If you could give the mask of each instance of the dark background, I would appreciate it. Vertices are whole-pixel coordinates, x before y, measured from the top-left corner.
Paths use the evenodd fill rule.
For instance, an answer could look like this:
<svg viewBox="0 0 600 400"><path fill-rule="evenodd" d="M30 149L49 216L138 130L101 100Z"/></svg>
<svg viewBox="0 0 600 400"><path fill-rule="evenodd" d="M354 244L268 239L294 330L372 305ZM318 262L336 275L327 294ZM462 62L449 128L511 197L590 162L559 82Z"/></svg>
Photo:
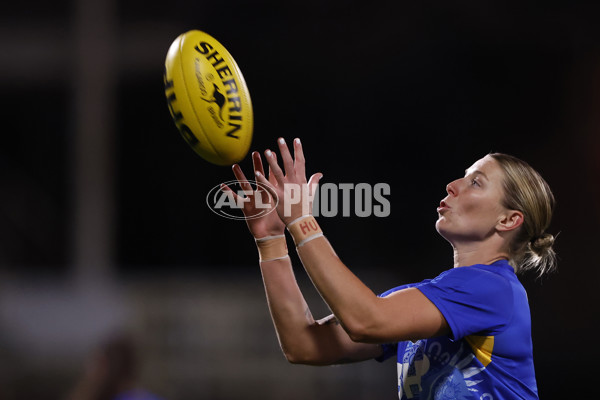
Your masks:
<svg viewBox="0 0 600 400"><path fill-rule="evenodd" d="M276 137L302 138L309 173L324 172L323 183L390 183L391 216L384 218L320 218L320 223L342 260L360 276L397 275L393 281L371 280L373 291L433 276L451 266L451 248L435 231L436 207L445 195L445 185L490 151L507 152L528 161L547 179L558 201L550 233L559 234L555 247L559 257L559 272L541 280L523 276L532 308L534 346L540 398L574 398L589 391L598 350L590 340L598 303L596 247L599 239L600 119L600 4L592 2L434 1L419 2L343 1L247 1L211 2L176 0L165 3L131 0L109 6L106 37L89 37L83 46L109 55L111 72L105 82L107 122L102 201L108 204L104 251L108 266L100 267L115 279L130 282L140 276L162 279L211 276L258 278L254 246L243 222L223 219L206 208L205 197L210 188L233 177L229 168L211 165L189 150L170 118L164 97L162 75L166 50L177 35L190 29L203 29L227 47L241 67L252 97L255 121L252 151L275 147ZM78 192L81 180L94 184L94 177L76 178L80 167L77 140L85 124L78 123L77 75L87 64L76 59L83 54L78 37L78 2L31 2L2 5L2 112L3 140L0 149L0 276L21 281L45 279L55 282L77 275L86 259L79 251ZM249 156L240 164L249 173L251 166Z"/></svg>

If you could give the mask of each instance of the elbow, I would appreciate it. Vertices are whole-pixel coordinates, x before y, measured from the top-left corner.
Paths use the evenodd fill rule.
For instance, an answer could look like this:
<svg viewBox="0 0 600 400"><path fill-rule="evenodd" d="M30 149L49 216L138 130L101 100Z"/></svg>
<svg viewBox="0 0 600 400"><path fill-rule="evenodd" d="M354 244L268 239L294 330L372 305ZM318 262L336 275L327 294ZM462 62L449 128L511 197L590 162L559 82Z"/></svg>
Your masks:
<svg viewBox="0 0 600 400"><path fill-rule="evenodd" d="M283 349L283 354L287 362L291 364L304 364L306 363L303 357L300 357L300 355L294 352Z"/></svg>
<svg viewBox="0 0 600 400"><path fill-rule="evenodd" d="M380 343L381 341L379 336L381 331L377 328L376 324L368 322L355 321L355 322L347 324L342 324L344 329L350 338L353 342L362 343Z"/></svg>
<svg viewBox="0 0 600 400"><path fill-rule="evenodd" d="M317 360L312 358L305 354L297 353L285 352L284 350L284 355L286 360L291 364L302 365L323 365Z"/></svg>
<svg viewBox="0 0 600 400"><path fill-rule="evenodd" d="M348 329L345 331L349 334L348 335L353 342L362 343L370 343L373 339L367 330L363 327L353 327L355 328Z"/></svg>
<svg viewBox="0 0 600 400"><path fill-rule="evenodd" d="M381 300L378 298L372 302L365 302L362 306L355 309L350 312L338 315L338 321L349 337L353 342L362 343L381 343L381 335L383 331L388 323L385 317L380 311L379 303L374 302Z"/></svg>
<svg viewBox="0 0 600 400"><path fill-rule="evenodd" d="M314 361L307 352L303 351L300 349L296 349L288 347L282 347L282 351L285 358L290 364L311 365L315 365Z"/></svg>
<svg viewBox="0 0 600 400"><path fill-rule="evenodd" d="M357 323L344 328L349 337L352 341L357 343L380 344L410 340L416 340L429 337L440 336L438 335L430 335L422 334L414 330L408 330L400 332L391 333L384 323L378 324L371 320L372 323Z"/></svg>
<svg viewBox="0 0 600 400"><path fill-rule="evenodd" d="M283 354L286 360L291 364L318 366L331 365L332 363L323 356L323 354L316 349L311 350L304 348L292 348L282 347Z"/></svg>

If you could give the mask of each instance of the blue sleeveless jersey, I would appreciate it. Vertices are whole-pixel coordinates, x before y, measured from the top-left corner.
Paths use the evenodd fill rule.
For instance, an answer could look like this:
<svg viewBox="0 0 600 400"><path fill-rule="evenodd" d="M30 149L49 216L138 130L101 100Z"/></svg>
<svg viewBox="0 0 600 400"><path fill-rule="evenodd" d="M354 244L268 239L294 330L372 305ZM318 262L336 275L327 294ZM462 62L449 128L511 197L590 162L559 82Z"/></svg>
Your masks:
<svg viewBox="0 0 600 400"><path fill-rule="evenodd" d="M530 314L526 292L508 262L503 260L490 265L476 265L448 270L432 280L426 280L420 283L400 286L383 293L381 297L409 287L415 287L434 303L448 322L451 332L448 336L384 345L384 354L377 360L382 361L397 353L398 383L399 399L463 400L489 400L538 399L533 360Z"/></svg>

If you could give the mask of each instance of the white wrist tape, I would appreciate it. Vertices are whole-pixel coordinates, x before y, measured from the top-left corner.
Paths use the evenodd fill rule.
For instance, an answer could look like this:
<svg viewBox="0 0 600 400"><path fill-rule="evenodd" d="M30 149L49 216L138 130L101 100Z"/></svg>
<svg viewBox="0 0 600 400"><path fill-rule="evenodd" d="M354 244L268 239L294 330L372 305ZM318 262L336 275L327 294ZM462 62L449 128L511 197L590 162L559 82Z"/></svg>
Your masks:
<svg viewBox="0 0 600 400"><path fill-rule="evenodd" d="M296 219L289 224L288 224L287 228L291 235L297 247L301 247L306 243L310 241L324 235L316 220L312 215L307 215Z"/></svg>
<svg viewBox="0 0 600 400"><path fill-rule="evenodd" d="M261 238L255 240L259 254L259 260L263 262L281 259L288 257L287 243L286 242L285 235L278 235L274 236L269 236Z"/></svg>

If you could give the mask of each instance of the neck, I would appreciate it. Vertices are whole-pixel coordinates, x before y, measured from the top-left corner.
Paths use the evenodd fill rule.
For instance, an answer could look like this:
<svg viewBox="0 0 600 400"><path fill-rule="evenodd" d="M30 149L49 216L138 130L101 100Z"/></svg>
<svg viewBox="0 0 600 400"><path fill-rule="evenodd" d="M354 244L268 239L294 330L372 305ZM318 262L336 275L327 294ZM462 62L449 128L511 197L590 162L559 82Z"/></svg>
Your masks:
<svg viewBox="0 0 600 400"><path fill-rule="evenodd" d="M489 243L469 243L467 244L453 244L454 260L454 267L470 266L476 264L484 264L488 265L493 263L502 259L508 260L509 256L508 252L503 250L500 246L494 246Z"/></svg>

